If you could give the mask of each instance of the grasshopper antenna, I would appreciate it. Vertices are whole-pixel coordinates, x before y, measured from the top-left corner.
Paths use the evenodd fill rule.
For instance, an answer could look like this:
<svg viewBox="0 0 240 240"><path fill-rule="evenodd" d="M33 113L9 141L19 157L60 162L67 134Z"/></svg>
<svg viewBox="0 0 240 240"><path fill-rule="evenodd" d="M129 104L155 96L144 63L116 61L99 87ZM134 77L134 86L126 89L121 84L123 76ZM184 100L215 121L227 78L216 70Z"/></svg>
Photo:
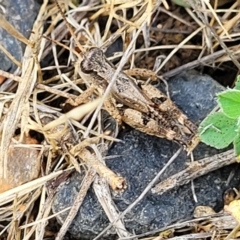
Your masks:
<svg viewBox="0 0 240 240"><path fill-rule="evenodd" d="M59 11L64 21L65 22L68 29L74 39L75 43L79 49L80 49L83 54L84 54L85 51L82 46L79 42L75 34L73 29L69 23L68 22L58 2L58 0L54 0L58 9L59 9Z"/></svg>

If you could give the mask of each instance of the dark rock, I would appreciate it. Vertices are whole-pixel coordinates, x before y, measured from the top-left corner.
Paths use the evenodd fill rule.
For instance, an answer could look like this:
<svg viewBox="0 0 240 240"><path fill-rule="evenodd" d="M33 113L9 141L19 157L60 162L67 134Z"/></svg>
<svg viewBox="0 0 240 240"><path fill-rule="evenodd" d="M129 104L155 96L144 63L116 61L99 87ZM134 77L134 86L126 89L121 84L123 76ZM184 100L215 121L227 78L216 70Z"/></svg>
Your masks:
<svg viewBox="0 0 240 240"><path fill-rule="evenodd" d="M111 44L107 49L105 53L106 56L109 57L113 56L114 54L114 53L123 51L123 43L122 38L119 38Z"/></svg>
<svg viewBox="0 0 240 240"><path fill-rule="evenodd" d="M9 22L21 33L27 38L29 37L32 29L33 24L38 13L40 6L35 0L2 0L1 3L0 14L2 14L8 22ZM25 47L25 45L13 37L0 27L0 42L19 62L22 59ZM5 71L14 72L16 66L5 54L0 51L0 69Z"/></svg>
<svg viewBox="0 0 240 240"><path fill-rule="evenodd" d="M229 166L194 180L194 185L198 203L194 202L191 188L189 184L173 190L160 196L148 193L142 201L124 217L125 225L129 232L138 234L157 229L177 221L192 217L193 210L198 205L206 205L216 208L221 204L223 191L230 186L225 185L232 167ZM121 195L112 195L119 211L123 211L138 197L148 184L162 168L179 147L178 145L165 139L161 139L153 136L149 136L134 129L127 128L120 133L119 137L124 142L114 144L109 152L109 156L114 155L119 155L119 157L107 160L107 164L112 170L121 175L127 180L128 186L127 190ZM172 100L188 115L191 120L198 123L213 109L216 104L215 97L216 93L224 89L208 76L203 76L192 72L190 73L184 73L168 81ZM72 234L80 239L91 239L104 229L108 223L107 218L97 199L91 189L84 201L83 205L69 229ZM62 185L56 196L53 208L54 213L60 211L67 207L71 206L79 190L81 176L75 173L69 180L68 185ZM187 159L186 153L182 153L175 161L165 172L160 180L172 175L184 169ZM210 155L217 154L216 150L202 144L195 150L196 160ZM59 221L62 223L68 213L57 216ZM230 183L234 185L240 180L236 177ZM109 239L114 239L109 232L108 233Z"/></svg>

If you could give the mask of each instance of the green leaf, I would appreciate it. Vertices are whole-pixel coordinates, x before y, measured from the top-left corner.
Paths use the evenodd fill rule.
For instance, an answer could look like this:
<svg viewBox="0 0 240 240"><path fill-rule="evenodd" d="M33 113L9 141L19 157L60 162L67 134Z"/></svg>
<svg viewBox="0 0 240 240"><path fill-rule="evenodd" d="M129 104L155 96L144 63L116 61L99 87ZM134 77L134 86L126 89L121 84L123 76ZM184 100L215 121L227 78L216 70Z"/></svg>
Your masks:
<svg viewBox="0 0 240 240"><path fill-rule="evenodd" d="M227 90L218 94L218 101L222 110L229 118L233 118L235 119L239 117L240 115L240 90L232 89L228 89L230 90Z"/></svg>
<svg viewBox="0 0 240 240"><path fill-rule="evenodd" d="M190 6L187 2L186 0L173 0L171 1L178 5L184 7L189 8Z"/></svg>
<svg viewBox="0 0 240 240"><path fill-rule="evenodd" d="M240 90L240 75L238 75L237 80L235 84L235 85L234 89L239 90Z"/></svg>
<svg viewBox="0 0 240 240"><path fill-rule="evenodd" d="M238 134L234 140L233 145L234 143L234 149L237 156L240 156L240 135Z"/></svg>
<svg viewBox="0 0 240 240"><path fill-rule="evenodd" d="M202 142L215 148L220 149L227 147L236 137L238 133L237 130L237 119L233 119L229 118L224 114L220 112L218 112L208 116L200 125L199 128L199 134Z"/></svg>

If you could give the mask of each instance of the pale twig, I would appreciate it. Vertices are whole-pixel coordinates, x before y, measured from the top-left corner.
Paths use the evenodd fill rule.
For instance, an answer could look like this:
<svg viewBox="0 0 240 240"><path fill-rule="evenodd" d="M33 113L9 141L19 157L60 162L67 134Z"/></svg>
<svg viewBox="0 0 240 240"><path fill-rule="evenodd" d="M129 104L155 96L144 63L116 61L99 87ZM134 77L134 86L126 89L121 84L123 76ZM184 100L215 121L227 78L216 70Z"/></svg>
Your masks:
<svg viewBox="0 0 240 240"><path fill-rule="evenodd" d="M103 208L110 222L114 222L117 218L118 219L114 225L116 232L120 238L124 237L128 237L132 235L125 229L124 223L122 219L119 219L119 211L112 198L108 183L105 179L100 176L96 176L95 180L93 185L94 191L98 199L98 200ZM96 145L91 145L98 159L99 163L104 164L106 164L105 163L102 157L103 153L106 153L106 149L108 148L109 143L107 144L104 143L103 146L102 144L99 150Z"/></svg>
<svg viewBox="0 0 240 240"><path fill-rule="evenodd" d="M116 232L120 238L126 237L130 237L131 235L126 229L124 225L124 222L119 217L119 211L117 211L116 206L112 198L110 191L109 186L106 180L98 176L97 175L93 185L93 187L94 191L98 199L98 200L103 208L110 222L112 222L116 231Z"/></svg>
<svg viewBox="0 0 240 240"><path fill-rule="evenodd" d="M97 107L102 99L100 98L94 100L93 101L83 105L79 106L64 114L57 119L49 123L42 128L46 131L51 129L52 128L64 123L69 119L80 120L83 116Z"/></svg>
<svg viewBox="0 0 240 240"><path fill-rule="evenodd" d="M32 42L29 40L21 33L11 24L6 20L2 14L0 16L0 26L11 35L14 36L14 37L28 46L30 46L32 49L34 46L34 42Z"/></svg>
<svg viewBox="0 0 240 240"><path fill-rule="evenodd" d="M112 199L112 197L110 191L108 182L104 178L100 176L96 176L96 177L93 184L93 188L96 195L110 222L112 222L116 219L118 219L119 213L117 207ZM107 144L105 143L99 148L98 149L96 145L91 145L91 146L95 153L98 160L101 164L105 165L105 163L101 155L105 155L107 149L109 144L109 141ZM129 232L126 229L122 220L120 218L114 225L114 227L117 233L120 238L123 237L131 236Z"/></svg>
<svg viewBox="0 0 240 240"><path fill-rule="evenodd" d="M194 179L225 166L229 165L237 161L237 158L235 154L234 150L230 150L223 153L217 154L211 157L209 157L202 159L198 161L191 162L188 167L184 170L164 180L158 184L152 189L152 193L161 195L166 192L174 188L176 188L185 184Z"/></svg>
<svg viewBox="0 0 240 240"><path fill-rule="evenodd" d="M11 189L5 192L0 194L0 206L2 206L10 202L14 199L16 195L19 197L20 197L40 187L48 181L56 177L62 173L64 172L62 171L56 171L58 172L54 172L48 175L37 179L14 188L15 189Z"/></svg>

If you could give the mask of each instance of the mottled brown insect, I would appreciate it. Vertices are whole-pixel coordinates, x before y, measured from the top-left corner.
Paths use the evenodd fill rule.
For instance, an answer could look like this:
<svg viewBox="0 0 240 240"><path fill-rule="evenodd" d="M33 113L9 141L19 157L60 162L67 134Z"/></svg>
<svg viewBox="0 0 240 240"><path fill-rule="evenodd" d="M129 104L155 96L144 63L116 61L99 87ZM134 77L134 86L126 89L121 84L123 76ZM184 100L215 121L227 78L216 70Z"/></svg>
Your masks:
<svg viewBox="0 0 240 240"><path fill-rule="evenodd" d="M135 79L120 71L111 89L111 97L106 100L105 109L119 121L123 120L127 124L137 129L150 135L154 135L159 137L168 139L176 142L183 146L188 152L192 151L198 142L198 138L196 136L197 128L179 109L167 96L151 85L137 85ZM89 76L93 84L104 90L111 81L116 70L116 67L110 62L106 58L103 52L99 48L93 47L86 52L80 66L83 74ZM106 103L110 101L110 105ZM113 107L116 109L109 109Z"/></svg>

